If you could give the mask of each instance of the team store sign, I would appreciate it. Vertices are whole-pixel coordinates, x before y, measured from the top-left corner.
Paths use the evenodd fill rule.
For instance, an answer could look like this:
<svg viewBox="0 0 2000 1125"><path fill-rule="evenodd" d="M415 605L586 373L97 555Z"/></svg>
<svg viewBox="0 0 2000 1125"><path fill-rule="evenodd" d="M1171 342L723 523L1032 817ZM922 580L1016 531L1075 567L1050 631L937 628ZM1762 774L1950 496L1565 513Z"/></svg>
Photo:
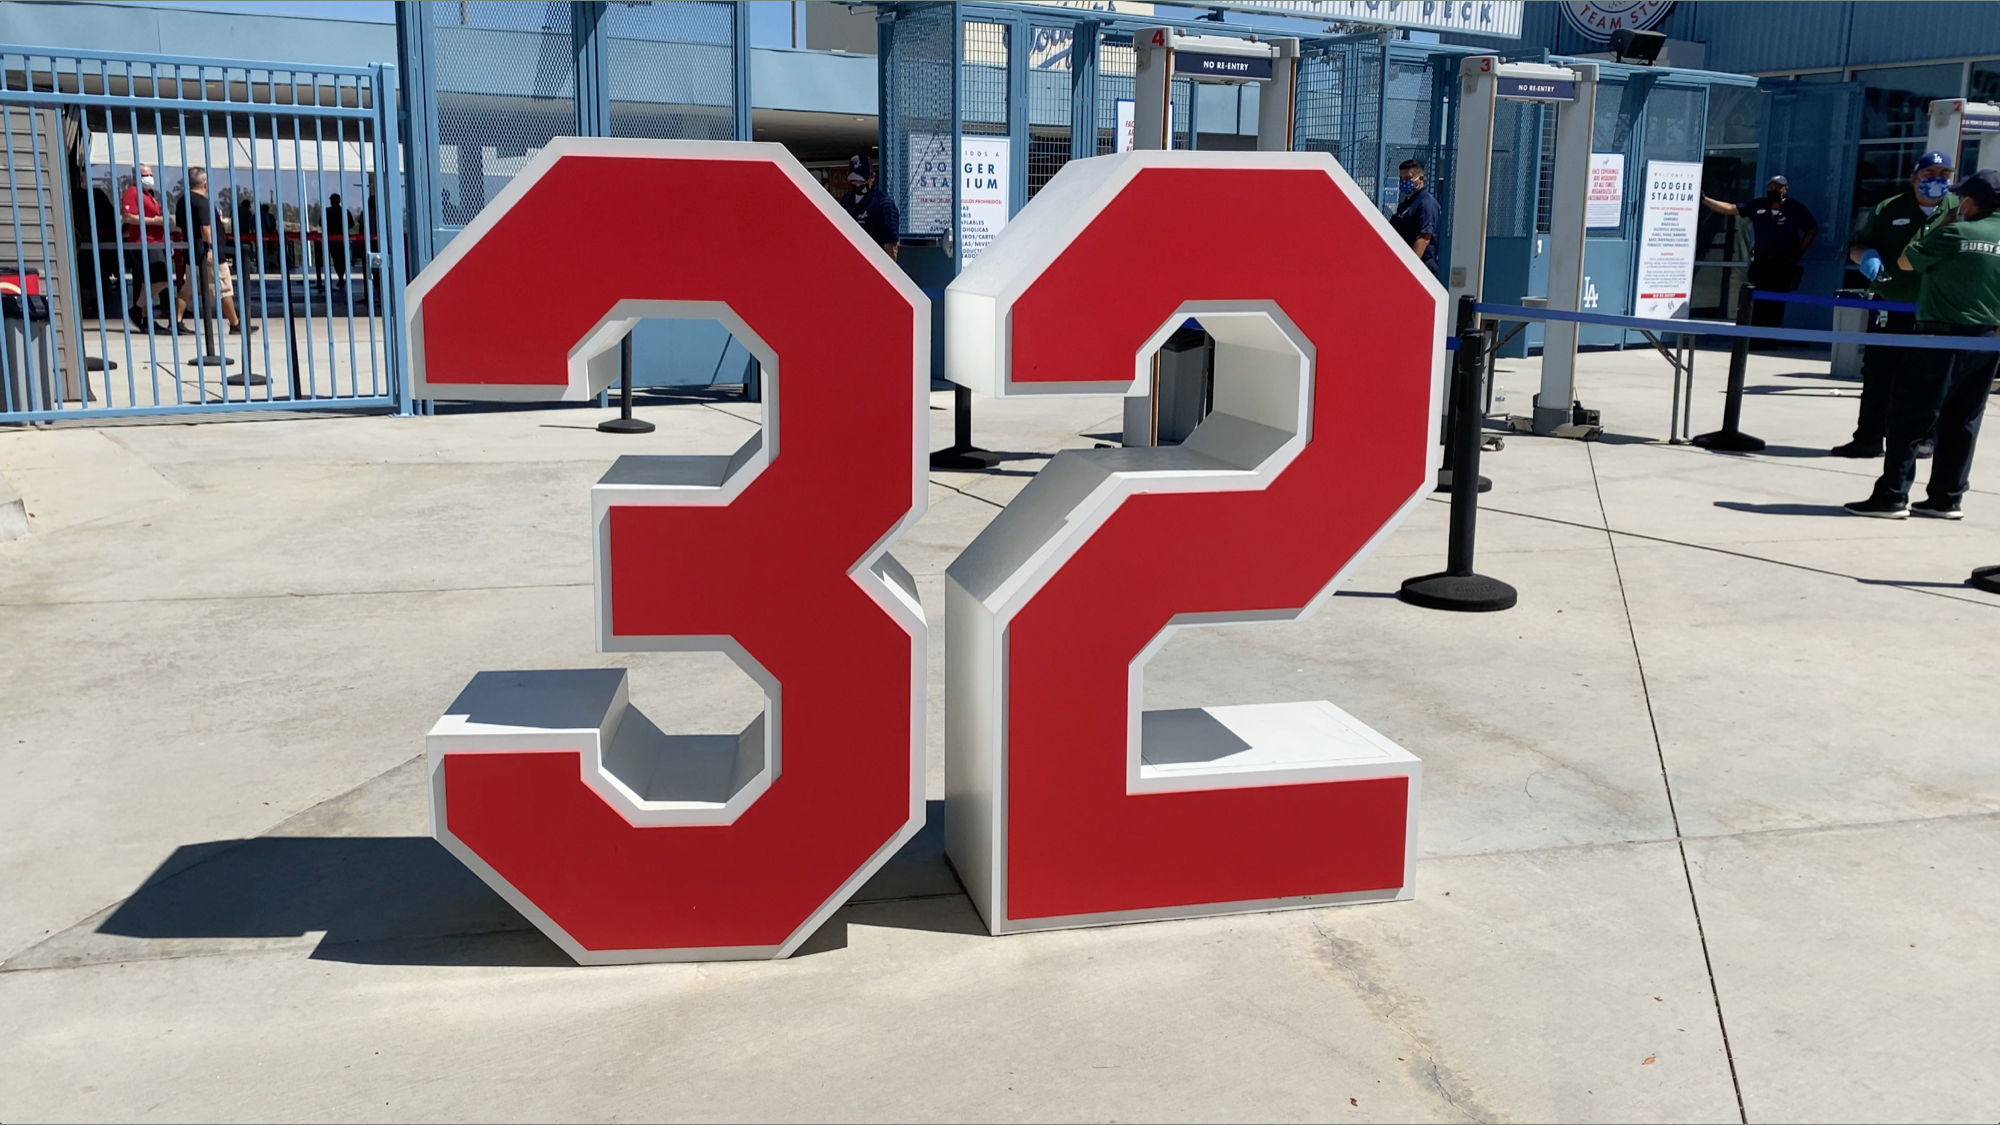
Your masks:
<svg viewBox="0 0 2000 1125"><path fill-rule="evenodd" d="M946 291L947 375L985 395L1148 394L1156 348L1190 316L1216 340L1214 411L1180 447L1062 451L948 568L945 839L952 863L992 933L1409 897L1420 769L1416 759L1326 701L1143 711L1144 663L1182 625L1299 619L1428 491L1435 471L1446 302L1351 179L1326 154L1141 151L1070 162ZM479 673L427 737L434 835L580 963L787 956L925 823L925 607L889 547L925 510L931 313L925 296L779 145L557 138L409 288L416 395L493 400L589 400L616 378L618 342L641 317L714 318L763 364L763 429L731 457L621 456L592 491L597 641L602 651L723 651L764 689L764 713L737 737L668 738L631 706L622 669ZM598 204L671 192L729 201L744 221L631 225ZM515 315L521 262L567 257L566 285L538 293L533 315Z"/></svg>

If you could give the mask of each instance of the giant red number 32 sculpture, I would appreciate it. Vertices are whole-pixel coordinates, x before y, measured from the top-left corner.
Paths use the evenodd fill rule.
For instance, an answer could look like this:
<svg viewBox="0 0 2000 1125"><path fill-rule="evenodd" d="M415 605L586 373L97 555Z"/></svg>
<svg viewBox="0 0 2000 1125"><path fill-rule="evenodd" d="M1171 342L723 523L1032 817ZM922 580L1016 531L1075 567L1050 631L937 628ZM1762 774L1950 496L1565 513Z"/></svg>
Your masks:
<svg viewBox="0 0 2000 1125"><path fill-rule="evenodd" d="M732 457L621 457L594 490L598 646L604 650L722 650L765 688L765 712L739 739L669 740L628 705L623 671L482 673L429 735L434 825L439 840L581 962L785 956L924 824L924 620L913 585L885 548L923 510L926 484L921 458L928 408L928 307L920 292L778 145L557 138L410 287L419 396L585 399L615 375L617 341L642 316L719 319L763 364L765 428ZM726 200L745 220L683 219L679 200ZM523 263L562 261L561 274L529 289Z"/></svg>
<svg viewBox="0 0 2000 1125"><path fill-rule="evenodd" d="M950 568L946 834L952 859L993 932L1408 895L1415 836L1416 760L1327 702L1141 711L1145 659L1181 624L1297 618L1328 594L1339 574L1422 496L1434 467L1445 300L1331 158L1319 154L1139 152L1070 163L949 290L950 377L991 394L1145 392L1151 353L1185 319L1196 316L1217 343L1214 411L1179 448L1061 453ZM739 737L671 740L629 706L623 671L480 673L430 734L433 822L437 838L577 959L596 962L788 955L923 823L923 616L912 585L885 548L922 510L929 342L925 299L780 147L749 144L558 139L410 287L418 396L588 399L614 377L616 341L641 317L705 317L723 321L764 366L765 430L733 457L622 457L594 490L599 648L722 650L765 688L766 712ZM629 200L726 199L746 222L633 222ZM521 261L566 261L562 284L522 294Z"/></svg>

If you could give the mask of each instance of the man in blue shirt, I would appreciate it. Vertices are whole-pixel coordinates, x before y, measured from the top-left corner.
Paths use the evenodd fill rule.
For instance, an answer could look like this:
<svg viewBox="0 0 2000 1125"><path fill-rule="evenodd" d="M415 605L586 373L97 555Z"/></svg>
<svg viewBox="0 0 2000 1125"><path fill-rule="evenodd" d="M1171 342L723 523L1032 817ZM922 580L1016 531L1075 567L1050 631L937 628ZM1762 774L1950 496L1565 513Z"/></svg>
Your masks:
<svg viewBox="0 0 2000 1125"><path fill-rule="evenodd" d="M1765 198L1739 204L1722 202L1703 195L1702 204L1715 213L1749 219L1753 233L1752 255L1748 271L1748 282L1758 290L1773 292L1793 292L1801 277L1801 259L1819 234L1816 221L1805 206L1789 198L1789 181L1784 175L1774 175L1767 181ZM1782 326L1785 305L1777 302L1756 302L1751 323L1765 327Z"/></svg>
<svg viewBox="0 0 2000 1125"><path fill-rule="evenodd" d="M1438 257L1437 243L1441 216L1441 206L1426 187L1425 168L1421 162L1410 158L1399 165L1399 205L1389 220L1391 225L1432 273L1436 274Z"/></svg>
<svg viewBox="0 0 2000 1125"><path fill-rule="evenodd" d="M840 204L863 228L865 232L893 258L898 257L900 215L895 205L875 183L875 171L872 161L866 155L856 154L850 158L848 180L851 188L840 200Z"/></svg>

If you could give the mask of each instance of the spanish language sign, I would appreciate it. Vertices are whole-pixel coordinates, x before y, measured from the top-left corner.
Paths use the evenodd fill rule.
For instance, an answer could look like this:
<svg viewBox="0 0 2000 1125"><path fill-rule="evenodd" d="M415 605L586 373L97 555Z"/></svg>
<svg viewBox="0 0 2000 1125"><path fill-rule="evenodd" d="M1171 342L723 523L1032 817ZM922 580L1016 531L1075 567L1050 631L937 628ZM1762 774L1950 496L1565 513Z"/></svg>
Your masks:
<svg viewBox="0 0 2000 1125"><path fill-rule="evenodd" d="M1009 221L1011 209L1010 143L1007 137L964 136L961 140L960 230L959 234L961 262L969 265Z"/></svg>
<svg viewBox="0 0 2000 1125"><path fill-rule="evenodd" d="M973 260L1006 224L1011 214L1010 148L1007 137L962 136L959 154L959 241L964 263ZM952 194L949 134L909 134L909 191L905 230L916 235L943 235L948 233Z"/></svg>
<svg viewBox="0 0 2000 1125"><path fill-rule="evenodd" d="M1694 263L1702 165L1695 163L1648 161L1633 315L1648 318L1685 317L1688 313Z"/></svg>
<svg viewBox="0 0 2000 1125"><path fill-rule="evenodd" d="M1624 155L1620 153L1592 153L1589 175L1585 225L1589 228L1614 228L1621 225L1623 210Z"/></svg>

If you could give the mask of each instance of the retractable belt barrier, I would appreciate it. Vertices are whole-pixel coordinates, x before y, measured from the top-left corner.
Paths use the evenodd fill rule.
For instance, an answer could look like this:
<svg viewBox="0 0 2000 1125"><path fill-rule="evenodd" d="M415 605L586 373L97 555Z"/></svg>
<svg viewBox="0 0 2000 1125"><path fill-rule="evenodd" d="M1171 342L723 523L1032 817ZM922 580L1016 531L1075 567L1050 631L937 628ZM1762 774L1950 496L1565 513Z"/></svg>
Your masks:
<svg viewBox="0 0 2000 1125"><path fill-rule="evenodd" d="M1917 311L1914 303L1888 301L1870 298L1855 298L1791 292L1769 292L1753 290L1750 295L1752 300L1761 302L1843 308L1849 308L1913 314Z"/></svg>
<svg viewBox="0 0 2000 1125"><path fill-rule="evenodd" d="M1717 321L1630 317L1481 302L1476 308L1480 314L1501 320L1558 321L1668 334L1705 335L1802 343L1845 343L1884 345L1890 343L1880 334L1748 326ZM2000 338L1956 336L1898 335L1893 338L1893 347L1973 351L2000 351Z"/></svg>

